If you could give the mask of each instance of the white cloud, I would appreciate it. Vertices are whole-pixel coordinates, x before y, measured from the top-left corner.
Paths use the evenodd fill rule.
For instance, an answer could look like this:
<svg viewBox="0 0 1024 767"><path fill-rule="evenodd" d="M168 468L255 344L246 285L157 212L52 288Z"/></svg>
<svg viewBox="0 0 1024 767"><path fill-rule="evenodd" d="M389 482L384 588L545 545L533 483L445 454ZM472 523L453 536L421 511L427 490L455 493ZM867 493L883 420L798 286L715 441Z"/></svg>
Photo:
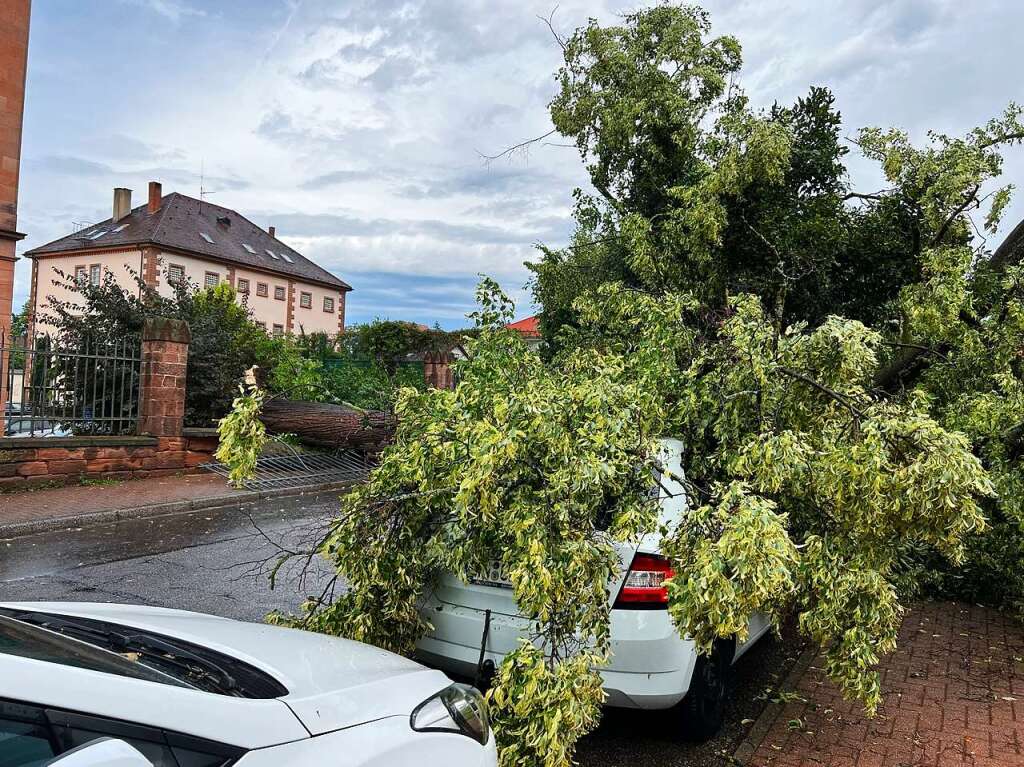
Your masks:
<svg viewBox="0 0 1024 767"><path fill-rule="evenodd" d="M363 318L409 311L408 320L454 323L472 305L472 287L480 271L499 275L519 298L528 273L521 265L538 239L557 245L568 237L572 188L587 181L575 150L537 146L528 157L486 168L477 152L492 152L551 129L547 108L561 52L537 16L551 13L551 0L246 0L244 13L208 12L195 0L125 0L116 23L95 24L89 37L76 34L81 22L38 4L48 23L33 25L21 211L26 249L68 232L72 220L109 215L110 187L124 185L143 191L151 175L160 175L167 188L196 196L201 165L216 203L235 208L263 225L276 224L283 238L355 285L349 308ZM820 0L708 0L716 34L732 33L742 41L746 63L740 81L758 106L791 102L813 84L833 87L849 134L865 124L896 125L920 138L928 127L960 133L998 113L1011 98L1024 102L1024 83L1016 75L1017 31L1024 20L1024 4L948 0ZM570 0L561 3L553 22L565 33L593 16L610 23L635 2ZM108 56L119 57L142 28L146 55L133 57L129 84L107 100ZM76 98L75 115L67 115L68 94L96 93L96 100ZM19 264L18 292L27 293L29 269ZM1011 177L1024 169L1016 158L1006 165ZM173 23L153 29L153 13ZM58 66L62 54L81 64ZM202 25L186 22L206 13Z"/></svg>
<svg viewBox="0 0 1024 767"><path fill-rule="evenodd" d="M207 15L206 11L177 0L122 0L148 9L166 18L175 23L179 22L182 18L191 16L202 17Z"/></svg>

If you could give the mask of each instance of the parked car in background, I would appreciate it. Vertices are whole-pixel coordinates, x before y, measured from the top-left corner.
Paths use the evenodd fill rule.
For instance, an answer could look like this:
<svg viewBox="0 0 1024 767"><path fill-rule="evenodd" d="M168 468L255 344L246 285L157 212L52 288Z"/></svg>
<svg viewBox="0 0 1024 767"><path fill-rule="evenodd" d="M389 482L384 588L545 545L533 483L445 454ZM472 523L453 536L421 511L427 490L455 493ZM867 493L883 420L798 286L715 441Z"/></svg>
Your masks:
<svg viewBox="0 0 1024 767"><path fill-rule="evenodd" d="M641 709L678 709L680 733L697 740L710 738L720 727L728 689L727 680L731 665L768 631L770 624L765 615L754 615L745 641L720 641L710 656L699 656L692 641L681 637L667 612L668 598L664 583L673 573L669 560L660 553L660 534L647 535L637 544L616 543L622 565L621 574L609 587L612 603L610 628L612 660L601 671L608 706ZM465 583L447 574L420 607L423 615L435 628L418 643L418 659L459 676L479 676L483 662L497 666L529 631L529 623L519 615L511 587L498 567ZM688 509L685 488L667 474L660 479L658 490L662 524L676 526ZM682 442L665 438L661 448L661 460L674 476L682 477L681 456Z"/></svg>
<svg viewBox="0 0 1024 767"><path fill-rule="evenodd" d="M0 763L4 767L55 764L60 767L99 764L109 752L112 764L133 766L132 748L154 767L250 767L340 764L370 767L397 767L442 764L457 767L496 766L496 752L483 697L472 687L452 683L445 675L388 652L364 644L292 629L247 623L189 612L140 606L76 603L0 603Z"/></svg>

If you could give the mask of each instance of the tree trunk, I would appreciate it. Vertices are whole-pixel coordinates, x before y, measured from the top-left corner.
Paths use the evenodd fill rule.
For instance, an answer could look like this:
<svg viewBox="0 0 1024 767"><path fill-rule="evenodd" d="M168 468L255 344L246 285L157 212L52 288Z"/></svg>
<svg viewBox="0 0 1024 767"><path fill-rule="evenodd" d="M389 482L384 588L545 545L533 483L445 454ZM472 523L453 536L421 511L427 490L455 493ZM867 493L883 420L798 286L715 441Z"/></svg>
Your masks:
<svg viewBox="0 0 1024 767"><path fill-rule="evenodd" d="M260 418L270 434L294 434L302 443L314 446L340 449L349 448L377 448L387 443L393 435L397 422L395 414L378 411L359 411L337 405L299 401L279 400L269 400L264 405Z"/></svg>
<svg viewBox="0 0 1024 767"><path fill-rule="evenodd" d="M1005 438L1008 450L1008 455L1011 460L1024 456L1024 420L1006 432Z"/></svg>

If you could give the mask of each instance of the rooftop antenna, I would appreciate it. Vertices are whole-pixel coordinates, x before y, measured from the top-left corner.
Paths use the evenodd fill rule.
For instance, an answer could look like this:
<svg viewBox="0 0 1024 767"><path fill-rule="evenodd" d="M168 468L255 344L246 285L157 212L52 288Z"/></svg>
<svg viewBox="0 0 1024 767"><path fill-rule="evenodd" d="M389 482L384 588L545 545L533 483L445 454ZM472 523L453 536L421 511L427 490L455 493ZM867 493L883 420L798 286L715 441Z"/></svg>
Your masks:
<svg viewBox="0 0 1024 767"><path fill-rule="evenodd" d="M199 199L201 204L204 201L206 196L216 194L216 191L210 191L206 190L204 185L205 179L205 160L201 159L200 189Z"/></svg>

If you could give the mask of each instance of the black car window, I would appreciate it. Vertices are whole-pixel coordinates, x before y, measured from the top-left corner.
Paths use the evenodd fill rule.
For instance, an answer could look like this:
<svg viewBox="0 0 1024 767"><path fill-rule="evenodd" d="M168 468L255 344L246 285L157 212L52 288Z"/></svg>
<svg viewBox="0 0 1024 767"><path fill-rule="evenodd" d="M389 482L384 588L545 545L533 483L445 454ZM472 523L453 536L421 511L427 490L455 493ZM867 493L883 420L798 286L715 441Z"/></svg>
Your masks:
<svg viewBox="0 0 1024 767"><path fill-rule="evenodd" d="M55 709L47 709L18 702L0 700L0 767L41 767L55 757L73 749L103 738L112 738L124 741L140 752L156 767L228 767L245 753L242 749L154 727Z"/></svg>
<svg viewBox="0 0 1024 767"><path fill-rule="evenodd" d="M48 710L47 716L53 729L54 736L61 753L105 737L110 737L122 740L135 748L156 767L178 767L160 729L146 727L64 712Z"/></svg>
<svg viewBox="0 0 1024 767"><path fill-rule="evenodd" d="M40 710L25 706L0 704L0 767L36 767L45 764L56 755L45 718Z"/></svg>

